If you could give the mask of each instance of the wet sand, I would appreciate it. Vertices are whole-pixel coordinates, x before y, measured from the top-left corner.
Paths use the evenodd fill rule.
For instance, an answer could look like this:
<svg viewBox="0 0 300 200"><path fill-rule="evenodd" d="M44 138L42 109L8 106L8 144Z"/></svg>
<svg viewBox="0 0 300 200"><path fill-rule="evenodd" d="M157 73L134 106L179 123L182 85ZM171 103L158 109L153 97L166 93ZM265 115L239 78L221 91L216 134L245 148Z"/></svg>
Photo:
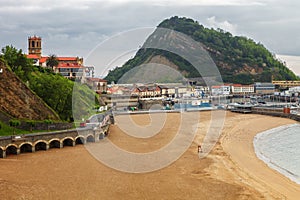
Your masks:
<svg viewBox="0 0 300 200"><path fill-rule="evenodd" d="M295 122L288 119L257 115L243 115L228 112L221 137L214 149L206 158L198 159L197 145L201 143L210 123L211 112L201 112L201 122L196 137L190 147L180 158L170 165L157 171L146 173L136 174L121 172L108 167L97 160L86 150L85 146L81 145L31 153L21 154L17 156L11 155L5 159L0 159L0 199L231 199L296 199L300 194L300 186L294 183L282 175L271 169L256 157L253 148L252 140L257 133L278 126ZM111 142L123 149L138 153L154 151L167 144L174 136L174 132L179 125L180 114L167 114L167 120L164 127L159 134L147 139L135 138L123 133L117 125L112 126L108 138ZM147 124L151 121L148 115L133 115L132 119L138 124ZM118 116L116 120L120 120L122 116ZM102 145L98 143L87 145Z"/></svg>

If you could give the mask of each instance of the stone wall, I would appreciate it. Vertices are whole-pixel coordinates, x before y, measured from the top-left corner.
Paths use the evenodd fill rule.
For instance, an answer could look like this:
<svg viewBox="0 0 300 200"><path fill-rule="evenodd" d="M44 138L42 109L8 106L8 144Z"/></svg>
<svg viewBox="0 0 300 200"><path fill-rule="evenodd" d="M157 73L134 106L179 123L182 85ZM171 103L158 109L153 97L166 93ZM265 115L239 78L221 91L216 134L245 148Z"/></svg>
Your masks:
<svg viewBox="0 0 300 200"><path fill-rule="evenodd" d="M34 152L41 149L47 150L53 146L54 141L57 148L61 148L65 146L74 146L77 144L84 144L88 142L97 142L105 137L108 133L110 124L106 125L99 128L92 128L94 129L86 128L82 128L69 130L50 132L42 133L28 134L20 136L6 136L0 137L0 158L5 158L7 154L19 154L23 152Z"/></svg>
<svg viewBox="0 0 300 200"><path fill-rule="evenodd" d="M300 122L300 116L298 115L286 113L285 112L284 114L282 109L268 109L256 108L252 108L252 113L256 114L260 114L265 115L277 117L289 118L294 120Z"/></svg>
<svg viewBox="0 0 300 200"><path fill-rule="evenodd" d="M32 130L65 130L73 128L73 123L61 122L55 122L51 124L47 124L43 122L36 122L32 128ZM16 128L20 129L25 130L30 130L30 124L26 123L26 121L21 121L21 125Z"/></svg>
<svg viewBox="0 0 300 200"><path fill-rule="evenodd" d="M55 122L49 125L43 122L36 122L34 126L33 128L32 126L32 130L65 130L73 128L73 123L61 122ZM0 121L1 121L6 124L9 125L9 121L13 118L6 114L0 111ZM26 123L26 121L20 120L21 123L20 126L16 127L19 129L26 130L30 130L30 124Z"/></svg>

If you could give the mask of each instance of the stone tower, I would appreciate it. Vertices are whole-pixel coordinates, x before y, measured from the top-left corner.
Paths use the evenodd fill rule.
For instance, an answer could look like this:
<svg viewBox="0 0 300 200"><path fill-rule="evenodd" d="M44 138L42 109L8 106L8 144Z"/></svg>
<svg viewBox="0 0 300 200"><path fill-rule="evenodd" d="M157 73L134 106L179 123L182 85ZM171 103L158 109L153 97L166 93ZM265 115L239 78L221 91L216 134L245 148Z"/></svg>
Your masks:
<svg viewBox="0 0 300 200"><path fill-rule="evenodd" d="M31 55L37 55L40 59L42 51L41 41L41 37L35 36L30 36L32 37L28 37L28 54Z"/></svg>

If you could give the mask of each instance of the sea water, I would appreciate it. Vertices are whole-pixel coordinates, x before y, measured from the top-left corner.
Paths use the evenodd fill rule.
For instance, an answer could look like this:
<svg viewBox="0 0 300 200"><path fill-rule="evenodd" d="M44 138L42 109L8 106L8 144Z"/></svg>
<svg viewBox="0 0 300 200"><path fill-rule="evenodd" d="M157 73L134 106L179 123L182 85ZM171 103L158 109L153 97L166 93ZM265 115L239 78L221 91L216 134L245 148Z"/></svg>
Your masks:
<svg viewBox="0 0 300 200"><path fill-rule="evenodd" d="M253 141L256 155L262 160L270 167L278 171L289 178L296 183L300 184L300 124L294 124L282 126L260 133L256 135Z"/></svg>

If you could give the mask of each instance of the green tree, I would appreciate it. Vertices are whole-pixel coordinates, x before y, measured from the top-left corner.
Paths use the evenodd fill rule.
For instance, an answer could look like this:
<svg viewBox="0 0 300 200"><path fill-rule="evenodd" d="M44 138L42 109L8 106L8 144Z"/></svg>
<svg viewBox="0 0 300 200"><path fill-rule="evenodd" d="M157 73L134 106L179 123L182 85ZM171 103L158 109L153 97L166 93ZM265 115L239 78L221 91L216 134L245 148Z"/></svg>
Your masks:
<svg viewBox="0 0 300 200"><path fill-rule="evenodd" d="M4 59L13 72L15 72L24 82L29 80L31 76L31 71L32 73L33 69L32 61L26 57L27 56L23 54L21 49L19 50L12 46L7 46L1 49L1 51L2 55L0 57Z"/></svg>
<svg viewBox="0 0 300 200"><path fill-rule="evenodd" d="M36 122L34 120L30 120L25 122L30 126L30 132L32 132L34 125L35 127Z"/></svg>
<svg viewBox="0 0 300 200"><path fill-rule="evenodd" d="M13 126L13 134L15 134L15 128L21 124L21 122L19 120L13 119L9 121L9 124L12 128Z"/></svg>
<svg viewBox="0 0 300 200"><path fill-rule="evenodd" d="M53 72L54 67L58 66L59 62L56 56L57 55L52 54L50 55L49 56L46 62L47 67L50 67L52 70Z"/></svg>
<svg viewBox="0 0 300 200"><path fill-rule="evenodd" d="M47 126L47 131L49 131L49 128L50 124L53 124L53 121L49 119L45 119L47 120L44 120L44 122Z"/></svg>
<svg viewBox="0 0 300 200"><path fill-rule="evenodd" d="M22 81L27 83L31 90L36 94L50 107L59 115L60 119L67 121L72 121L73 119L72 103L74 82L69 80L65 78L59 74L54 74L49 68L57 65L58 63L57 59L55 55L50 55L47 61L48 68L37 66L33 66L32 61L25 56L22 52L22 50L18 50L11 46L7 46L2 49L0 57L10 66L10 68ZM87 116L91 113L94 104L100 104L92 98L96 93L85 85L78 85L79 90L75 93L82 104L86 106L81 108ZM93 101L89 100L93 99Z"/></svg>

